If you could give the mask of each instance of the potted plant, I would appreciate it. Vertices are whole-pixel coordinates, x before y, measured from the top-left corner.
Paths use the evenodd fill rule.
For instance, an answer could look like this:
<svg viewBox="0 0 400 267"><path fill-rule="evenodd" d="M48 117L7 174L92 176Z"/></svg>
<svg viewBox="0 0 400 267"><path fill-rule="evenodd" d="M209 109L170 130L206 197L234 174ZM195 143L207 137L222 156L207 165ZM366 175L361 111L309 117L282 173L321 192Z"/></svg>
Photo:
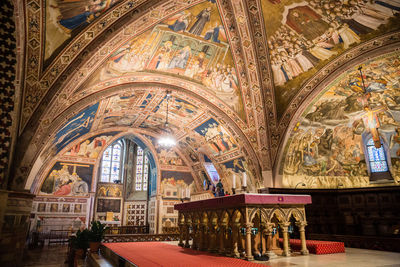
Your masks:
<svg viewBox="0 0 400 267"><path fill-rule="evenodd" d="M75 262L78 258L83 258L84 255L86 251L89 246L89 231L86 229L82 230L78 230L75 234L75 235L70 237L71 246L74 250L74 258Z"/></svg>
<svg viewBox="0 0 400 267"><path fill-rule="evenodd" d="M89 233L89 241L90 251L91 253L96 252L98 252L100 245L100 244L104 237L105 233L105 232L107 229L106 225L101 223L100 221L92 221L91 223L91 227Z"/></svg>

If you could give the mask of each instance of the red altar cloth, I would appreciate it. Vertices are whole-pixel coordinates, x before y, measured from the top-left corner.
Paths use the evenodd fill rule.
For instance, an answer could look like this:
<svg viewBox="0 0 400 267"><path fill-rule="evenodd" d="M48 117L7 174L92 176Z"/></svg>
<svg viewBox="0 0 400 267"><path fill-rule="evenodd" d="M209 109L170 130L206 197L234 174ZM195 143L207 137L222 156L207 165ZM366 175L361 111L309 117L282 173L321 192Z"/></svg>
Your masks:
<svg viewBox="0 0 400 267"><path fill-rule="evenodd" d="M180 211L204 209L221 208L226 208L244 206L248 205L271 204L310 204L312 203L310 195L269 194L254 194L250 193L248 194L242 194L219 197L209 199L177 204L174 205L174 209Z"/></svg>

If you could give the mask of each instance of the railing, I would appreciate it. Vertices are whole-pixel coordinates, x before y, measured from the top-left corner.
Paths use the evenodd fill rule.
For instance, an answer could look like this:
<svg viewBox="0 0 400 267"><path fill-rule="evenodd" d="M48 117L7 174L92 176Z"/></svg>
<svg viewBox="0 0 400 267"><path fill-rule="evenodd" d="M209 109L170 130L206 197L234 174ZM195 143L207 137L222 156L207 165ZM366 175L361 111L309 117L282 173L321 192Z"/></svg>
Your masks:
<svg viewBox="0 0 400 267"><path fill-rule="evenodd" d="M140 242L159 241L178 241L179 239L179 234L106 234L103 243L124 242Z"/></svg>
<svg viewBox="0 0 400 267"><path fill-rule="evenodd" d="M118 226L108 227L108 229L106 231L106 235L116 235L135 234L148 234L149 232L149 225L145 225L143 226Z"/></svg>
<svg viewBox="0 0 400 267"><path fill-rule="evenodd" d="M177 227L163 227L162 229L162 233L167 234L179 234L179 228Z"/></svg>

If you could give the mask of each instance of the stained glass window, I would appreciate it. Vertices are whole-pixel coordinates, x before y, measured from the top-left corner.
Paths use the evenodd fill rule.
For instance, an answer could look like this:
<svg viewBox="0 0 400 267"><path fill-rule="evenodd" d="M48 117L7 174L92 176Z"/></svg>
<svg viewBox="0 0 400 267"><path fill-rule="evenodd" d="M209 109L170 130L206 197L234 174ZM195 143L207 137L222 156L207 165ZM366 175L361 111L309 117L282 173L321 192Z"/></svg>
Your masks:
<svg viewBox="0 0 400 267"><path fill-rule="evenodd" d="M205 162L204 161L204 166L209 176L215 185L216 184L219 182L220 178L218 173L213 163Z"/></svg>
<svg viewBox="0 0 400 267"><path fill-rule="evenodd" d="M111 145L104 151L102 159L101 173L100 182L113 182L117 180L122 181L122 174L121 170L122 162L123 143L121 141L117 141L117 142Z"/></svg>
<svg viewBox="0 0 400 267"><path fill-rule="evenodd" d="M372 138L368 141L367 145L367 149L369 161L371 172L384 172L388 171L388 166L385 153L383 143L379 149L375 147L373 139Z"/></svg>
<svg viewBox="0 0 400 267"><path fill-rule="evenodd" d="M138 146L137 152L136 167L136 187L135 185L136 191L146 191L148 187L148 164L149 164L147 156L144 155L144 153L143 149Z"/></svg>

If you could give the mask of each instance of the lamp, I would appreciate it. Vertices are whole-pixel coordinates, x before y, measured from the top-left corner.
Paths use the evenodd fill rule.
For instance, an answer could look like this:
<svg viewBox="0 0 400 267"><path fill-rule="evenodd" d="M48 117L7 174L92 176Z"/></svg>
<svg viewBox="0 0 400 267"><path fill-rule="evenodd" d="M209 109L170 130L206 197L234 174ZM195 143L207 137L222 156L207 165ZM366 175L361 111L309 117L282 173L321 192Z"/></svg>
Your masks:
<svg viewBox="0 0 400 267"><path fill-rule="evenodd" d="M164 131L165 131L158 140L158 144L163 147L169 148L175 146L176 144L176 142L173 136L170 132L168 128L169 126L168 122L169 104L169 100L171 96L171 92L168 90L166 93L166 99L167 103L166 108L166 119L164 125Z"/></svg>

